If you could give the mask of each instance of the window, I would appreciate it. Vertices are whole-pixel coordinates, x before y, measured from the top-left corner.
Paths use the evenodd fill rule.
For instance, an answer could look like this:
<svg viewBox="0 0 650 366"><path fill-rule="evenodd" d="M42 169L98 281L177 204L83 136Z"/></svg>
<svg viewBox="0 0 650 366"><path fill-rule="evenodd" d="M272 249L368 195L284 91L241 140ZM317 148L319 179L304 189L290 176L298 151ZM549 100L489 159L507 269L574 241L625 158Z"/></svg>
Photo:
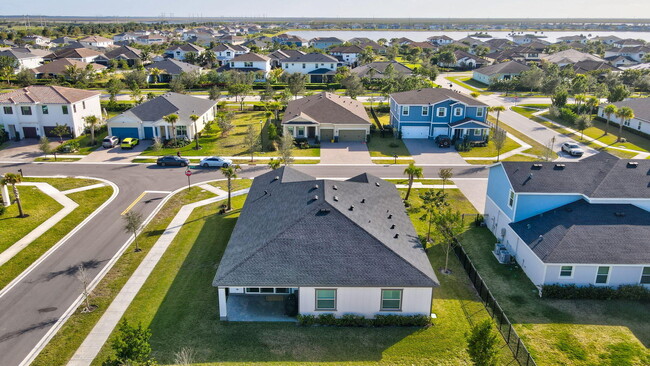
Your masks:
<svg viewBox="0 0 650 366"><path fill-rule="evenodd" d="M610 267L604 266L602 267L598 267L598 269L595 282L597 284L606 284L608 283L608 279Z"/></svg>
<svg viewBox="0 0 650 366"><path fill-rule="evenodd" d="M294 136L294 128L292 127L288 127L287 130L289 134L289 135Z"/></svg>
<svg viewBox="0 0 650 366"><path fill-rule="evenodd" d="M480 136L482 135L482 131L484 130L480 129L473 129L473 135L476 136Z"/></svg>
<svg viewBox="0 0 650 366"><path fill-rule="evenodd" d="M253 66L253 62L244 62L244 67L248 68L252 68Z"/></svg>
<svg viewBox="0 0 650 366"><path fill-rule="evenodd" d="M299 126L298 129L298 137L301 137L305 135L305 127L303 126Z"/></svg>
<svg viewBox="0 0 650 366"><path fill-rule="evenodd" d="M76 105L73 104L73 113L76 113L77 111Z"/></svg>
<svg viewBox="0 0 650 366"><path fill-rule="evenodd" d="M515 194L513 190L510 190L509 192L508 205L511 209L513 207L515 198Z"/></svg>
<svg viewBox="0 0 650 366"><path fill-rule="evenodd" d="M13 110L11 106L5 106L4 108L3 106L4 114L13 114Z"/></svg>
<svg viewBox="0 0 650 366"><path fill-rule="evenodd" d="M176 126L176 135L179 136L187 136L187 126Z"/></svg>
<svg viewBox="0 0 650 366"><path fill-rule="evenodd" d="M306 64L304 62L302 65L303 70L304 69L306 68Z"/></svg>
<svg viewBox="0 0 650 366"><path fill-rule="evenodd" d="M429 107L427 106L423 107L422 108L422 116L428 116L429 112Z"/></svg>
<svg viewBox="0 0 650 366"><path fill-rule="evenodd" d="M245 291L247 293L259 293L260 291L260 289L258 288L246 288Z"/></svg>
<svg viewBox="0 0 650 366"><path fill-rule="evenodd" d="M285 69L288 69L289 68L289 64L285 64Z"/></svg>
<svg viewBox="0 0 650 366"><path fill-rule="evenodd" d="M463 109L459 107L455 107L457 108L454 108L454 116L462 116L463 112Z"/></svg>
<svg viewBox="0 0 650 366"><path fill-rule="evenodd" d="M640 284L650 284L650 267L644 267L642 271L642 275L641 277Z"/></svg>
<svg viewBox="0 0 650 366"><path fill-rule="evenodd" d="M261 288L260 291L260 293L274 293L274 288Z"/></svg>
<svg viewBox="0 0 650 366"><path fill-rule="evenodd" d="M27 106L21 106L21 114L24 115L32 115L31 107Z"/></svg>
<svg viewBox="0 0 650 366"><path fill-rule="evenodd" d="M446 115L446 108L444 107L438 107L436 113L437 117L445 117Z"/></svg>
<svg viewBox="0 0 650 366"><path fill-rule="evenodd" d="M289 288L275 288L275 293L282 294L289 293Z"/></svg>
<svg viewBox="0 0 650 366"><path fill-rule="evenodd" d="M381 305L381 310L401 310L402 290L382 290Z"/></svg>
<svg viewBox="0 0 650 366"><path fill-rule="evenodd" d="M86 101L82 101L82 108L85 109L86 109L85 102Z"/></svg>
<svg viewBox="0 0 650 366"><path fill-rule="evenodd" d="M316 289L316 310L336 310L336 289Z"/></svg>
<svg viewBox="0 0 650 366"><path fill-rule="evenodd" d="M333 69L334 69L334 64L330 64L330 68Z"/></svg>
<svg viewBox="0 0 650 366"><path fill-rule="evenodd" d="M476 116L479 117L483 117L484 113L484 108L477 108Z"/></svg>
<svg viewBox="0 0 650 366"><path fill-rule="evenodd" d="M402 115L405 116L409 116L410 111L410 107L408 106L402 106Z"/></svg>
<svg viewBox="0 0 650 366"><path fill-rule="evenodd" d="M640 130L641 130L641 122L638 122L638 126L637 129Z"/></svg>
<svg viewBox="0 0 650 366"><path fill-rule="evenodd" d="M230 62L230 67L233 68L235 67L235 63L234 62Z"/></svg>
<svg viewBox="0 0 650 366"><path fill-rule="evenodd" d="M560 271L560 277L572 277L573 271L573 266L561 266Z"/></svg>
<svg viewBox="0 0 650 366"><path fill-rule="evenodd" d="M69 114L68 107L67 105L63 105L62 108L62 113L65 115Z"/></svg>
<svg viewBox="0 0 650 366"><path fill-rule="evenodd" d="M48 106L46 105L42 105L42 114L47 114L49 113L48 108Z"/></svg>

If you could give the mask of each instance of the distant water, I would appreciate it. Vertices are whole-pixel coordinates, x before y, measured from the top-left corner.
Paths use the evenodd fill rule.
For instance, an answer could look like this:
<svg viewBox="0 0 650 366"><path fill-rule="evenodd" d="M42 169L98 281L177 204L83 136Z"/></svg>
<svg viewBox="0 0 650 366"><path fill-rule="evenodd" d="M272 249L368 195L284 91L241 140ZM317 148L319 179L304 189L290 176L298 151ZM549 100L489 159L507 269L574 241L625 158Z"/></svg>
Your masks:
<svg viewBox="0 0 650 366"><path fill-rule="evenodd" d="M288 32L290 34L299 36L309 40L316 37L336 37L344 40L348 40L357 37L365 37L376 41L381 38L387 39L405 37L417 42L424 41L429 37L434 36L446 35L456 40L460 39L475 33L474 31L406 31L392 30L370 31L366 30L352 31L309 30L297 30ZM581 35L589 37L613 35L623 39L631 38L634 39L642 39L650 43L650 32L612 31L544 31L540 32L525 32L521 34L534 34L547 37L543 40L554 43L559 37ZM509 38L510 31L495 31L487 33L494 38ZM484 40L490 39L486 37Z"/></svg>

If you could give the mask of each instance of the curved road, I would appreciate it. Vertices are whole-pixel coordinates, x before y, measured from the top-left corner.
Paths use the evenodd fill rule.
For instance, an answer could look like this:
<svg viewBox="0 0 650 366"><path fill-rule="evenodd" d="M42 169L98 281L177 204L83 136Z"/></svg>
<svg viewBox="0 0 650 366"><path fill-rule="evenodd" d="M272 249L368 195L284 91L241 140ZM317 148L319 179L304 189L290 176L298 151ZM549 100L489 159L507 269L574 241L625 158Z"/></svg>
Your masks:
<svg viewBox="0 0 650 366"><path fill-rule="evenodd" d="M12 366L21 364L44 338L63 314L72 306L81 293L80 281L75 277L78 265L83 263L92 279L99 274L131 237L122 230L123 223L120 214L142 195L144 191L156 191L145 195L132 209L142 212L145 217L152 213L168 193L188 184L182 168L159 168L154 165L134 164L29 163L0 164L0 173L22 169L25 176L52 176L56 175L97 177L111 181L119 187L119 193L115 199L55 251L14 284L0 290L0 365ZM387 178L403 177L403 166L357 166L343 165L339 166L297 165L297 169L319 178L346 178L365 172ZM459 178L487 178L487 172L484 166L454 167L454 177ZM217 170L196 170L192 177L192 183L222 178ZM245 167L239 176L251 178L267 171L267 166ZM423 167L425 177L437 178L438 171L443 166Z"/></svg>

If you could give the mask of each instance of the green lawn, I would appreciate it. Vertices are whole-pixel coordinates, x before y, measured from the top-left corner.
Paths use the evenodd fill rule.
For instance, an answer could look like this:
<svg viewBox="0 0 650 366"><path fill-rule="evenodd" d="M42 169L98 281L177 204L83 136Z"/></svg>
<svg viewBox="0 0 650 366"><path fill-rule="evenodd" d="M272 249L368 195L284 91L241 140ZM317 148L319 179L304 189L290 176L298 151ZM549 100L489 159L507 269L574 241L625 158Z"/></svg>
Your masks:
<svg viewBox="0 0 650 366"><path fill-rule="evenodd" d="M44 178L24 177L23 180L25 182L41 182L48 183L58 190L63 191L87 186L97 184L103 182L93 179L66 178Z"/></svg>
<svg viewBox="0 0 650 366"><path fill-rule="evenodd" d="M650 353L644 345L650 344L650 306L646 303L616 300L558 300L540 299L537 294L537 290L518 266L500 265L491 253L496 239L486 228L473 228L463 235L461 242L481 275L539 365L647 365L650 361Z"/></svg>
<svg viewBox="0 0 650 366"><path fill-rule="evenodd" d="M103 139L107 136L107 130L100 131L96 132L95 136L96 144L91 146L91 137L89 134L85 134L73 139L68 140L63 143L63 145L67 145L74 141L78 142L80 147L78 151L72 152L69 154L80 155L87 155L99 148Z"/></svg>
<svg viewBox="0 0 650 366"><path fill-rule="evenodd" d="M252 184L252 180L248 179L236 179L231 181L231 187L232 191L235 191L244 189L249 188ZM217 181L209 183L209 184L221 189L225 191L227 191L227 182L228 181L225 180L221 181Z"/></svg>
<svg viewBox="0 0 650 366"><path fill-rule="evenodd" d="M73 211L2 266L0 268L0 288L4 287L12 280L55 244L102 204L111 196L113 189L109 186L69 194L68 197L80 205Z"/></svg>
<svg viewBox="0 0 650 366"><path fill-rule="evenodd" d="M162 364L173 363L175 353L183 347L190 347L196 354L194 362L205 364L269 364L296 365L332 363L339 364L359 364L412 365L416 364L461 365L469 364L464 338L472 322L477 322L488 317L483 305L478 301L455 257L449 257L453 275L438 275L442 286L436 290L432 311L438 315L433 326L425 329L415 328L368 328L300 327L290 323L226 323L218 321L217 294L211 284L216 268L237 218L245 197L237 197L232 201L236 210L224 216L214 214L218 203L195 210L128 309L125 317L134 322L141 322L152 330L151 342L155 358ZM442 247L436 244L428 251L433 267L437 269L445 265ZM452 201L464 211L476 212L458 190L448 190L456 200ZM92 365L98 365L112 353L107 343ZM501 344L501 363L506 364L512 360L512 354ZM419 214L414 212L413 219L420 234L424 234L425 224L418 220ZM417 192L413 191L411 203L417 203Z"/></svg>
<svg viewBox="0 0 650 366"><path fill-rule="evenodd" d="M23 218L18 217L19 212L17 204L13 204L6 208L5 214L0 215L0 246L0 253L2 252L29 233L62 208L60 204L36 187L32 186L18 186L19 195L21 199L24 213L30 216ZM12 202L14 199L13 190L8 186L10 195Z"/></svg>
<svg viewBox="0 0 650 366"><path fill-rule="evenodd" d="M424 185L436 185L441 184L444 182L440 179L414 179L414 183L420 183ZM390 182L397 185L398 184L408 184L408 179L406 178L402 178L404 179L386 179L386 181ZM455 184L451 181L449 179L446 183L446 185L451 185Z"/></svg>
<svg viewBox="0 0 650 366"><path fill-rule="evenodd" d="M458 152L463 157L495 157L498 155L494 143L491 139L485 147L473 147L470 151ZM506 142L499 153L503 154L520 147L520 145L510 138L506 138Z"/></svg>
<svg viewBox="0 0 650 366"><path fill-rule="evenodd" d="M534 113L540 112L540 111L548 108L549 106L547 105L540 104L536 105L524 105L514 106L510 108L515 112L520 114L528 118L532 118Z"/></svg>
<svg viewBox="0 0 650 366"><path fill-rule="evenodd" d="M492 93L487 91L488 86L473 79L472 78L471 74L468 76L453 76L445 77L445 79L451 82L471 91L480 93L484 95L491 95Z"/></svg>
<svg viewBox="0 0 650 366"><path fill-rule="evenodd" d="M499 127L507 131L507 133L512 135L518 138L523 141L527 144L531 146L531 148L524 151L523 152L543 157L546 155L548 148L539 142L531 138L515 129L504 123L500 123ZM550 157L552 161L558 157L557 153L551 152ZM497 122L495 118L489 115L490 122L494 123Z"/></svg>
<svg viewBox="0 0 650 366"><path fill-rule="evenodd" d="M402 157L410 157L411 155L404 143L401 139L395 139L392 135L383 137L382 138L379 131L372 133L370 140L367 144L368 149L371 157L386 157L391 158L395 155Z"/></svg>
<svg viewBox="0 0 650 366"><path fill-rule="evenodd" d="M38 157L33 160L35 162L62 162L60 163L69 162L73 162L81 160L81 158L68 158L64 156L66 155L58 155L56 159L52 157L53 158L47 157Z"/></svg>
<svg viewBox="0 0 650 366"><path fill-rule="evenodd" d="M245 111L243 112L236 112L236 117L233 122L235 126L226 137L223 137L217 126L214 122L207 128L203 132L199 142L202 147L200 150L194 150L194 142L180 149L164 149L158 152L147 150L141 155L173 155L180 151L183 156L208 156L212 155L229 156L250 156L248 150L244 145L244 140L248 126L253 125L259 132L260 128L260 121L265 120L265 112L255 112ZM304 149L294 148L293 152L294 156L309 157L320 157L320 148L314 148ZM256 153L255 156L278 156L277 151L270 152Z"/></svg>

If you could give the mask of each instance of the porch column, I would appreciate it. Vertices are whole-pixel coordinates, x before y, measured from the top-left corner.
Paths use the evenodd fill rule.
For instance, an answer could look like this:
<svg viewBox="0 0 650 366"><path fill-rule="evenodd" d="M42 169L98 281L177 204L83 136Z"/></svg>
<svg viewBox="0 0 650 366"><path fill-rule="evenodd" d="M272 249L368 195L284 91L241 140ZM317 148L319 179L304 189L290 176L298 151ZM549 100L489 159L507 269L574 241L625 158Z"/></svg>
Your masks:
<svg viewBox="0 0 650 366"><path fill-rule="evenodd" d="M227 314L226 293L226 288L224 287L219 287L218 290L219 306L219 310L220 320L227 320Z"/></svg>
<svg viewBox="0 0 650 366"><path fill-rule="evenodd" d="M170 139L170 137L169 126L165 126L165 137L166 139Z"/></svg>

